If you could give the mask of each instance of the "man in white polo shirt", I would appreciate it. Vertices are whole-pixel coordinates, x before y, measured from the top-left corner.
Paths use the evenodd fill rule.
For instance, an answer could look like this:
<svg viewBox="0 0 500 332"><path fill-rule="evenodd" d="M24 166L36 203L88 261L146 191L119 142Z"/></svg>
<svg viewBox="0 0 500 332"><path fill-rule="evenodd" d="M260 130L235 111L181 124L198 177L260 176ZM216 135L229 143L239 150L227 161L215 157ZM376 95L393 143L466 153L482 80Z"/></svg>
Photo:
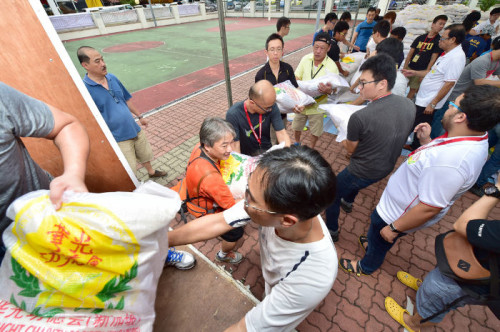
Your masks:
<svg viewBox="0 0 500 332"><path fill-rule="evenodd" d="M381 266L387 253L399 237L422 228L430 226L439 221L458 198L474 184L488 155L488 136L486 132L500 121L500 94L498 88L484 85L470 87L452 103L443 118L443 126L448 133L431 141L430 136L431 127L427 122L417 126L416 133L424 145L412 153L391 177L374 212L371 216L371 223L367 236L360 236L359 240L366 252L362 260L340 259L339 264L345 271L359 275L373 273Z"/></svg>
<svg viewBox="0 0 500 332"><path fill-rule="evenodd" d="M422 81L416 97L416 102L417 110L414 127L421 123L432 123L433 115L434 111L441 108L446 101L456 82L459 78L465 66L466 60L465 54L461 48L461 44L465 37L465 31L462 25L458 24L453 24L445 28L445 29L439 41L439 47L444 51L444 55L440 56L430 71L426 70L418 71L407 69L402 70L403 74L408 77L425 77ZM419 147L420 143L418 138L414 138L411 148L413 150Z"/></svg>

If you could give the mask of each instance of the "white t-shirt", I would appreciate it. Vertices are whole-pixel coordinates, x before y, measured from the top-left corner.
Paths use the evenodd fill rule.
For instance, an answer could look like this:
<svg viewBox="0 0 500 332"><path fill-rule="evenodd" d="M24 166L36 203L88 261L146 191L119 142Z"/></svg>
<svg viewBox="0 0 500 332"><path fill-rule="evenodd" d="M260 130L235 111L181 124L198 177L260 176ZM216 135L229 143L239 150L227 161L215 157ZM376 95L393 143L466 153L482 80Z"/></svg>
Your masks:
<svg viewBox="0 0 500 332"><path fill-rule="evenodd" d="M307 317L328 294L336 278L338 270L337 255L334 245L322 218L318 215L324 234L323 239L310 243L296 243L285 240L277 236L274 227L259 227L259 232L261 263L266 295L262 302L247 313L245 317L247 331L252 332L291 331ZM241 226L248 223L250 219L244 210L244 202L240 201L231 208L224 211L224 216L227 223L234 227Z"/></svg>
<svg viewBox="0 0 500 332"><path fill-rule="evenodd" d="M406 92L408 83L408 79L399 71L397 71L397 75L396 80L394 86L391 91L394 94L399 96L406 97Z"/></svg>
<svg viewBox="0 0 500 332"><path fill-rule="evenodd" d="M460 44L453 49L442 56L439 57L429 73L425 76L420 85L420 88L417 94L415 105L423 107L427 107L432 101L446 82L456 82L459 78L465 66L466 58L461 46ZM453 88L436 104L435 109L440 109L446 101Z"/></svg>
<svg viewBox="0 0 500 332"><path fill-rule="evenodd" d="M376 44L373 38L374 37L370 37L370 38L366 46L366 49L369 50L370 54L372 53L374 53L372 52L376 50L377 42Z"/></svg>
<svg viewBox="0 0 500 332"><path fill-rule="evenodd" d="M406 232L413 232L419 229L430 226L437 222L443 217L454 202L475 183L488 156L488 141L487 134L480 136L476 136L445 138L438 138L419 149L405 161L391 177L376 208L380 216L387 224L391 224L420 202L430 206L442 208L441 212L421 226Z"/></svg>

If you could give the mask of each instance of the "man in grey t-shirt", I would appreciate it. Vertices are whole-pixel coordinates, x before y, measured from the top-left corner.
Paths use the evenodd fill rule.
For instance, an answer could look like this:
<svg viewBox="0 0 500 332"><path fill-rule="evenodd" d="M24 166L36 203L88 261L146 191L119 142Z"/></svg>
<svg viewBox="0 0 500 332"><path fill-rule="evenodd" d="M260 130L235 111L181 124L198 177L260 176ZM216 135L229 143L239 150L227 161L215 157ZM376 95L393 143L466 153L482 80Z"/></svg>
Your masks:
<svg viewBox="0 0 500 332"><path fill-rule="evenodd" d="M441 109L435 111L432 126L431 138L435 138L444 134L444 131L441 122L444 114L448 108L450 101L453 101L466 90L469 86L476 85L492 85L500 88L500 81L487 79L489 77L496 75L500 77L500 37L496 37L493 41L491 45L492 52L483 55L473 61L465 67L446 102Z"/></svg>
<svg viewBox="0 0 500 332"><path fill-rule="evenodd" d="M56 209L61 207L63 191L70 190L81 192L87 191L84 181L87 160L89 152L89 138L82 124L73 116L26 95L0 82L0 175L0 236L12 221L5 214L8 206L18 197L35 190L50 188L50 198ZM64 166L63 174L53 179L33 161L23 143L20 137L39 137L53 140L61 153ZM3 258L5 251L3 239L0 243L0 263Z"/></svg>
<svg viewBox="0 0 500 332"><path fill-rule="evenodd" d="M340 212L340 206L349 213L352 208L352 203L360 190L382 179L392 171L404 145L413 125L416 110L415 106L409 99L391 94L396 78L396 63L388 54L380 54L367 60L360 68L362 72L359 80L360 88L360 95L366 100L371 100L367 107L353 114L348 122L347 139L342 142L347 151L352 154L349 165L337 176L337 191L335 201L326 211L327 225L334 241L337 241L339 232L338 219Z"/></svg>

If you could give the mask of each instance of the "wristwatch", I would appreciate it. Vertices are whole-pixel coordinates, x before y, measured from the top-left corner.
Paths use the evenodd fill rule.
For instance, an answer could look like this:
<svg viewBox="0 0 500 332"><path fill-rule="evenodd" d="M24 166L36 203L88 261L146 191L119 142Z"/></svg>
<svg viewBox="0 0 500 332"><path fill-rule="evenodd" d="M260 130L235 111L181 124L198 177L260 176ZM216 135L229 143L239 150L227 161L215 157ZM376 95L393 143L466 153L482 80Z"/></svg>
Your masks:
<svg viewBox="0 0 500 332"><path fill-rule="evenodd" d="M483 190L485 195L488 196L498 198L500 199L500 190L495 186L490 186L488 187L487 187Z"/></svg>
<svg viewBox="0 0 500 332"><path fill-rule="evenodd" d="M392 232L399 233L397 234L402 234L404 233L400 231L395 227L394 223L390 223L392 224L389 224L389 226Z"/></svg>
<svg viewBox="0 0 500 332"><path fill-rule="evenodd" d="M430 103L430 105L434 110L436 108L436 104Z"/></svg>
<svg viewBox="0 0 500 332"><path fill-rule="evenodd" d="M136 117L138 118L136 119L140 119L139 120L143 118L143 116L141 115Z"/></svg>

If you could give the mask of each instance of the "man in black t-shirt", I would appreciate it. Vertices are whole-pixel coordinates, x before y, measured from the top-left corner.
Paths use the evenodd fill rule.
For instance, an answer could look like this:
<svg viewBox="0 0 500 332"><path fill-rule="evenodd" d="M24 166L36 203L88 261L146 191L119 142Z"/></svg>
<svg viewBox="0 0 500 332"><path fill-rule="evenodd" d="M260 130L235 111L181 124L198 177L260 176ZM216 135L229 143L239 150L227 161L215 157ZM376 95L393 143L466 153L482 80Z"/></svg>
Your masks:
<svg viewBox="0 0 500 332"><path fill-rule="evenodd" d="M419 331L421 326L427 322L435 324L440 323L448 312L469 304L486 305L470 294L484 296L490 294L490 285L475 285L458 281L443 274L438 266L428 274L423 282L402 271L398 272L398 279L404 284L417 290L415 314L412 316L388 296L385 301L385 306L390 315L404 327L409 330ZM484 269L490 270L489 260L490 254L498 263L500 256L500 220L486 220L490 211L498 204L500 197L499 182L488 193L473 204L458 218L454 225L454 230L468 240L474 251L474 255ZM439 266L441 257L437 257ZM499 313L494 312L497 317Z"/></svg>
<svg viewBox="0 0 500 332"><path fill-rule="evenodd" d="M350 73L341 67L340 60L340 49L337 43L340 42L344 42L346 38L345 37L349 29L349 24L344 21L339 21L335 26L333 32L333 38L330 47L330 49L327 54L336 64L339 71L343 76L347 77Z"/></svg>
<svg viewBox="0 0 500 332"><path fill-rule="evenodd" d="M236 134L233 144L233 151L252 156L262 153L271 147L270 132L271 123L275 129L278 142L285 142L285 146L290 146L290 139L284 128L280 115L279 109L275 103L276 99L276 94L273 86L268 80L261 80L253 85L250 89L248 99L233 105L226 113L226 120L232 124L235 130Z"/></svg>
<svg viewBox="0 0 500 332"><path fill-rule="evenodd" d="M439 55L443 52L439 47L439 43L440 37L439 33L445 25L448 19L446 15L439 15L435 17L431 26L431 31L427 34L420 35L412 43L403 68L406 69L419 70L430 70L436 61ZM409 80L410 91L407 97L412 100L419 88L422 78L418 77L411 77Z"/></svg>

